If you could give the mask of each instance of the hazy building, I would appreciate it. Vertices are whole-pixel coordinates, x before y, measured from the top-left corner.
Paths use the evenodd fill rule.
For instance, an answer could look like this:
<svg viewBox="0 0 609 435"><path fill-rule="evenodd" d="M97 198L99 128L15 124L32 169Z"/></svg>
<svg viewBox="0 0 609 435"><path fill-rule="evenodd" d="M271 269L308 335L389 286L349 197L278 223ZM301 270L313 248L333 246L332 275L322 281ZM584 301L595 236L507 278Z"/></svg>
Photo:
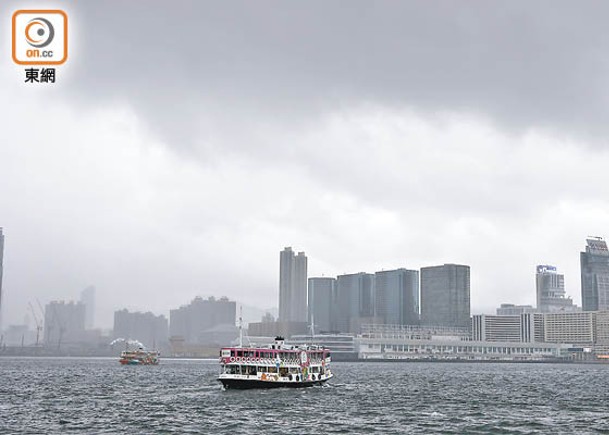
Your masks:
<svg viewBox="0 0 609 435"><path fill-rule="evenodd" d="M336 314L335 329L339 332L359 333L361 325L369 323L377 323L374 314L375 310L374 303L374 293L373 289L374 281L374 274L361 273L341 275L337 277L336 286Z"/></svg>
<svg viewBox="0 0 609 435"><path fill-rule="evenodd" d="M402 268L395 270L375 272L374 284L376 315L382 323L386 324L405 325L415 325L419 323L419 272L415 270L409 270Z"/></svg>
<svg viewBox="0 0 609 435"><path fill-rule="evenodd" d="M496 309L496 314L500 316L511 315L520 315L526 313L531 313L537 311L534 307L530 305L521 305L509 304L505 303L500 305L500 307Z"/></svg>
<svg viewBox="0 0 609 435"><path fill-rule="evenodd" d="M315 332L328 332L333 330L332 326L336 286L336 279L327 277L308 278L308 324L314 324Z"/></svg>
<svg viewBox="0 0 609 435"><path fill-rule="evenodd" d="M472 316L472 338L474 341L491 342L521 342L521 315L489 315L481 314Z"/></svg>
<svg viewBox="0 0 609 435"><path fill-rule="evenodd" d="M95 300L96 289L94 286L89 286L82 291L80 297L80 302L85 305L85 329L93 329L94 327Z"/></svg>
<svg viewBox="0 0 609 435"><path fill-rule="evenodd" d="M177 309L170 310L170 337L181 337L185 343L199 343L203 333L220 325L236 325L236 302L229 300L225 297L218 299L211 297L205 300L200 297L196 297L192 302Z"/></svg>
<svg viewBox="0 0 609 435"><path fill-rule="evenodd" d="M564 275L557 273L556 267L549 265L538 265L536 269L536 285L537 307L538 311L543 312L568 312L575 311L577 308L573 303L572 299L566 297L564 282Z"/></svg>
<svg viewBox="0 0 609 435"><path fill-rule="evenodd" d="M4 240L3 229L4 228L0 227L0 332L2 329L2 311L3 293L2 289L3 277L3 260L4 244Z"/></svg>
<svg viewBox="0 0 609 435"><path fill-rule="evenodd" d="M601 238L590 238L586 240L587 244L585 252L580 253L581 276L582 308L585 311L593 311L609 309L609 252L606 242Z"/></svg>
<svg viewBox="0 0 609 435"><path fill-rule="evenodd" d="M79 302L52 301L45 306L44 335L44 340L47 345L55 345L59 348L62 344L82 341L85 335L85 305Z"/></svg>
<svg viewBox="0 0 609 435"><path fill-rule="evenodd" d="M279 295L279 321L284 321L307 322L307 258L304 252L299 252L296 256L290 247L286 247L280 254L280 272Z"/></svg>
<svg viewBox="0 0 609 435"><path fill-rule="evenodd" d="M447 264L440 266L425 267L421 269L421 324L426 325L433 325L455 327L470 327L470 267L464 265Z"/></svg>
<svg viewBox="0 0 609 435"><path fill-rule="evenodd" d="M168 322L166 317L162 315L155 315L150 312L143 313L141 312L130 312L126 309L114 312L114 327L113 334L114 338L123 338L129 340L139 340L146 348L155 349L160 347L168 342Z"/></svg>

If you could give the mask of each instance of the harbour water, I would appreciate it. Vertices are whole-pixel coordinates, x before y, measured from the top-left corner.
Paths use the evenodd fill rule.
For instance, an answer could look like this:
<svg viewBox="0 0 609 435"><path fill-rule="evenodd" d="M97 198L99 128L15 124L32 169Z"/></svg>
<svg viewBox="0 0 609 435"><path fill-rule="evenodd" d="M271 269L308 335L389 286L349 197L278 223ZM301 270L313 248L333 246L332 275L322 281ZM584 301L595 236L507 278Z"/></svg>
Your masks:
<svg viewBox="0 0 609 435"><path fill-rule="evenodd" d="M327 386L302 389L223 391L217 381L218 361L162 359L160 366L120 366L116 359L58 358L0 358L0 433L30 434L59 433L131 433L274 434L377 433L381 434L474 433L484 434L575 433L607 433L609 429L609 365L552 364L434 363L333 363L335 378Z"/></svg>

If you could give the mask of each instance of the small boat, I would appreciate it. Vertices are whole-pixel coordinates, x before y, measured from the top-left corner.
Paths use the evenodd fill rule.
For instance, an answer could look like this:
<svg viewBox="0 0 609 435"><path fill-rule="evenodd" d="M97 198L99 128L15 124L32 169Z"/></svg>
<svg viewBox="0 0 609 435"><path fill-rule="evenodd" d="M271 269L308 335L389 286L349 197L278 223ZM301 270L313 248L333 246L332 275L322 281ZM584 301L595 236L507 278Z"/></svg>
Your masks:
<svg viewBox="0 0 609 435"><path fill-rule="evenodd" d="M142 349L138 349L136 350L128 350L122 351L119 361L121 365L159 365L160 353L157 351L150 351Z"/></svg>
<svg viewBox="0 0 609 435"><path fill-rule="evenodd" d="M220 356L221 372L218 379L226 389L272 388L283 387L289 387L294 388L320 385L330 380L333 376L329 366L331 361L330 351L320 346L308 345L295 346L285 344L283 337L276 337L274 344L263 347L226 347L221 349Z"/></svg>

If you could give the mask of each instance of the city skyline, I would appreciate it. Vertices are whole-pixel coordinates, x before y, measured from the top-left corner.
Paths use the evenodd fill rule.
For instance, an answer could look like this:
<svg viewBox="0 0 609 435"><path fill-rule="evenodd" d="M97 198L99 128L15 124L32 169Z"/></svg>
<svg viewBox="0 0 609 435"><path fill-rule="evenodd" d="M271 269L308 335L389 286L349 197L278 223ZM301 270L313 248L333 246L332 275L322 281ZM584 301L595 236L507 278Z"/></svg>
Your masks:
<svg viewBox="0 0 609 435"><path fill-rule="evenodd" d="M306 275L308 259L303 251L295 255L291 248L288 247L280 252L280 276L278 289L277 291L278 299L281 300L281 287L283 282L281 278L281 271L285 267L293 271L288 274L290 282L293 278L294 270L299 269L299 275L305 273L306 284L304 294L307 299L311 296L311 291L307 289L310 284L311 280L322 280L331 279L336 282L332 285L338 290L338 279L341 275L334 277L328 278L324 276L318 277ZM539 308L539 280L540 274L556 274L556 267L547 265L540 266L538 265L536 269L534 288L535 301L534 306ZM375 275L401 271L412 272L416 272L418 277L418 270L442 267L440 264L435 266L424 266L419 269L410 271L402 267L395 270L386 270L382 268L380 271L370 273L366 272L343 274L343 277L363 275L370 276L372 281L374 281ZM95 286L88 286L80 292L80 302L83 303L85 297L94 304L96 290ZM564 288L564 274L557 274L560 278L559 292L563 299L558 303L563 304L572 300L572 295L567 293ZM471 314L492 314L500 304L509 304L515 302L512 300L502 300L494 307L485 312L478 311L471 309ZM375 291L369 294L371 298L377 298L372 304L374 311L378 309L379 300L375 289L371 283L370 292ZM266 312L280 311L278 303L276 306L268 306L266 307L256 306L251 307ZM308 323L311 319L308 309L308 301L303 304L299 304ZM74 302L78 298L68 298L64 299L51 297L48 302ZM173 309L172 307L168 307L154 314L169 316ZM87 314L87 328L94 324L91 318L95 314L88 309ZM150 311L140 306L131 306L128 308L136 311ZM371 312L370 318L375 320L377 315L382 314L375 311ZM606 242L600 237L596 237L594 240L601 244ZM93 327L99 327L108 328L107 324L97 324ZM204 296L215 298L218 294L207 294ZM470 278L469 266L462 266L467 267L468 283ZM114 308L113 314L117 309L126 309L117 305ZM416 305L421 313L420 307L421 303L417 300ZM299 259L301 264L296 267L295 261ZM419 293L417 297L421 297L422 292L419 285ZM202 297L200 293L194 296L195 299ZM471 307L471 296L468 296ZM583 257L585 253L581 253L579 257ZM583 295L583 287L579 293ZM28 318L30 313L24 313ZM286 255L290 257L286 262ZM341 313L334 313L340 317ZM586 239L589 244L591 239ZM574 303L573 308L578 308ZM236 301L241 305L242 301ZM467 292L472 292L469 288Z"/></svg>

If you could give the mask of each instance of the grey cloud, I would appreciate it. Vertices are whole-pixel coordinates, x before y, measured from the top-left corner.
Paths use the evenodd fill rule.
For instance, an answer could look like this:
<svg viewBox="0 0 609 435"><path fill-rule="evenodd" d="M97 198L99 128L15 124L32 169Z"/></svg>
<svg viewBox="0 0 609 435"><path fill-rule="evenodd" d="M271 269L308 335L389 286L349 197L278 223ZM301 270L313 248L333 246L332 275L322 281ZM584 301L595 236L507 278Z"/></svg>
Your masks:
<svg viewBox="0 0 609 435"><path fill-rule="evenodd" d="M451 110L485 114L507 128L526 129L533 126L593 137L606 133L608 44L609 36L605 20L609 7L606 2L483 2L417 1L401 2L335 1L291 2L134 2L113 1L102 4L87 2L72 3L78 23L77 33L80 50L73 57L78 69L75 95L83 92L101 97L125 98L147 117L152 127L175 143L193 143L201 108L206 108L210 114L227 111L236 129L241 125L241 118L264 112L288 121L353 102L368 101L391 105L407 105L424 111ZM250 108L239 115L230 109L235 106Z"/></svg>

